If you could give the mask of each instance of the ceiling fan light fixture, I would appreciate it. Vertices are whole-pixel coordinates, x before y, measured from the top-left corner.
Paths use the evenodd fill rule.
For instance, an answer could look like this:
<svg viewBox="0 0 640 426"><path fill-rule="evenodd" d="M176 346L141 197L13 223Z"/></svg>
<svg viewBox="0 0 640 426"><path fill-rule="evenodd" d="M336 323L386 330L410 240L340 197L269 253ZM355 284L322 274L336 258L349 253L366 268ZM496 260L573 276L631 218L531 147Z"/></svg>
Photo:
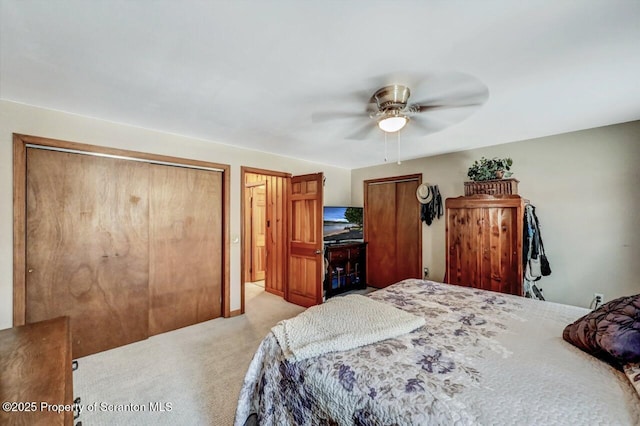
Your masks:
<svg viewBox="0 0 640 426"><path fill-rule="evenodd" d="M378 125L381 130L385 132L390 133L396 132L400 130L407 124L408 120L407 116L400 115L396 115L398 116L393 116L384 118L378 121Z"/></svg>

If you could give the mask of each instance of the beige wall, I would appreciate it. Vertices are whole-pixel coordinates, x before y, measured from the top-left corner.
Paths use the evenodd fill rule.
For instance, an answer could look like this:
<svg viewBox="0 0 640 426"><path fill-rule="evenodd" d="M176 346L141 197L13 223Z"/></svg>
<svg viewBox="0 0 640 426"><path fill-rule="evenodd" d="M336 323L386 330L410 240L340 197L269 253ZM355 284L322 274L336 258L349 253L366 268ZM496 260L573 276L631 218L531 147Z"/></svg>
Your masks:
<svg viewBox="0 0 640 426"><path fill-rule="evenodd" d="M438 184L444 198L462 195L467 168L479 156L513 157L515 177L520 180L520 193L536 205L553 274L540 281L548 300L588 307L594 292L604 293L607 300L620 296L640 292L640 250L638 244L640 240L640 121L480 149L413 160L351 171L235 147L32 107L0 100L0 329L11 327L12 320L12 133L20 133L131 150L231 164L231 237L240 236L240 184L239 177L241 165L300 174L324 171L326 178L325 205L362 205L362 181L366 179L423 172L423 181ZM423 264L431 269L431 278L441 280L444 274L444 220L439 220L430 227L423 225ZM240 244L231 244L231 310L240 307Z"/></svg>
<svg viewBox="0 0 640 426"><path fill-rule="evenodd" d="M542 226L541 231L553 273L539 282L548 300L586 307L590 304L594 292L604 293L606 300L640 292L640 121L628 123L426 158L405 161L400 165L393 164L352 170L352 205L363 205L363 180L374 178L416 173L423 173L423 181L439 185L443 198L463 195L467 169L474 160L482 157L511 157L514 161L514 177L519 180L520 194L531 201L535 207ZM423 264L431 269L431 279L443 280L445 265L445 226L444 218L429 226L423 225Z"/></svg>
<svg viewBox="0 0 640 426"><path fill-rule="evenodd" d="M240 235L240 165L299 174L323 171L326 177L325 205L348 205L350 198L350 170L327 166L230 146L169 134L24 105L0 100L0 329L12 326L12 188L12 132L131 150L229 164L231 168L231 240ZM240 244L231 244L231 310L240 309Z"/></svg>

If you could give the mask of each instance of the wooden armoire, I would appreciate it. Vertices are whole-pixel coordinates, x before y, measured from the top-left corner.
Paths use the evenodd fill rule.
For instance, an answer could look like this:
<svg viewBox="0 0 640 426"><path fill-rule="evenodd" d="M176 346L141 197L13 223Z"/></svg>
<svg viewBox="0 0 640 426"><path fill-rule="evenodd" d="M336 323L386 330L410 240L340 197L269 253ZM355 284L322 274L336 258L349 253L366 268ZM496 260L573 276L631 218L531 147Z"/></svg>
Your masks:
<svg viewBox="0 0 640 426"><path fill-rule="evenodd" d="M525 200L517 195L473 195L446 199L446 269L445 282L453 284L518 295L523 294L523 274L522 257L523 235L523 219Z"/></svg>

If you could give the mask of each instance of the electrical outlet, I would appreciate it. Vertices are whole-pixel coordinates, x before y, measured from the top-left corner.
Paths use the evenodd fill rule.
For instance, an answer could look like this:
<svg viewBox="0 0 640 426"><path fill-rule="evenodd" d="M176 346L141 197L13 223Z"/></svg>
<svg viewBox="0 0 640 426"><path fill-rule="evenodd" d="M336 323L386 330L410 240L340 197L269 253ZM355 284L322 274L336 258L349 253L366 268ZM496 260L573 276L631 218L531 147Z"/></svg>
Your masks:
<svg viewBox="0 0 640 426"><path fill-rule="evenodd" d="M604 295L601 293L594 293L594 299L597 305L598 305L602 304L604 299Z"/></svg>
<svg viewBox="0 0 640 426"><path fill-rule="evenodd" d="M424 270L424 278L427 279L425 278L429 277L429 268L425 267Z"/></svg>

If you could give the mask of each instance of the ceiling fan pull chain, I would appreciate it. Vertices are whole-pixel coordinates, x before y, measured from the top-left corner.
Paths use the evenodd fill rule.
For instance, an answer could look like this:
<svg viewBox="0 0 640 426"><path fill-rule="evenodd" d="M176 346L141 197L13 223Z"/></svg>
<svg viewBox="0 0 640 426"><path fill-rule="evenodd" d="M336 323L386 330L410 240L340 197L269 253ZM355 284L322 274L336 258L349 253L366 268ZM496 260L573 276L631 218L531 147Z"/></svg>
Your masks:
<svg viewBox="0 0 640 426"><path fill-rule="evenodd" d="M388 160L387 151L387 132L383 132L384 134L384 143L385 141L384 148L385 150L384 159L385 164Z"/></svg>
<svg viewBox="0 0 640 426"><path fill-rule="evenodd" d="M402 163L400 159L400 131L397 131L397 164L399 165Z"/></svg>

